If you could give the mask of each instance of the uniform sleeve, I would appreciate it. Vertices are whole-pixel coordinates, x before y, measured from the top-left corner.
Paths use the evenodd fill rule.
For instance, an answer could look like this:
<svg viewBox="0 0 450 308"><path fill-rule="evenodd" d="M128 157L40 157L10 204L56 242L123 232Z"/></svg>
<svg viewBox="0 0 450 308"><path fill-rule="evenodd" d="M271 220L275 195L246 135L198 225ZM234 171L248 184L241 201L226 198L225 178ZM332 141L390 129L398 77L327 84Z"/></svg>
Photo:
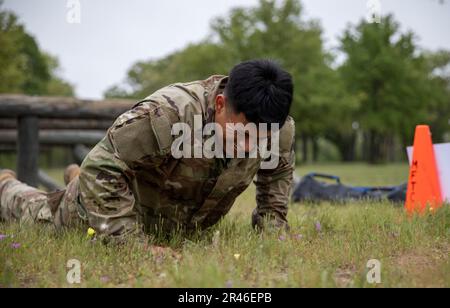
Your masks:
<svg viewBox="0 0 450 308"><path fill-rule="evenodd" d="M132 234L142 234L142 228L137 220L138 211L135 198L132 189L135 171L141 168L155 168L164 162L170 151L171 142L170 125L169 119L163 110L152 109L148 112L137 112L133 109L122 115L108 131L107 136L87 155L81 167L80 182L80 202L85 209L86 215L90 226L95 230L96 234L108 240L112 239L120 241Z"/></svg>
<svg viewBox="0 0 450 308"><path fill-rule="evenodd" d="M288 206L292 185L295 162L294 144L295 126L293 119L289 117L280 131L280 138L279 149L280 153L279 160L277 167L272 169L261 169L258 171L255 183L256 187L256 200L257 206L252 215L252 225L260 229L264 229L268 227L277 229L284 228L288 228L287 218Z"/></svg>

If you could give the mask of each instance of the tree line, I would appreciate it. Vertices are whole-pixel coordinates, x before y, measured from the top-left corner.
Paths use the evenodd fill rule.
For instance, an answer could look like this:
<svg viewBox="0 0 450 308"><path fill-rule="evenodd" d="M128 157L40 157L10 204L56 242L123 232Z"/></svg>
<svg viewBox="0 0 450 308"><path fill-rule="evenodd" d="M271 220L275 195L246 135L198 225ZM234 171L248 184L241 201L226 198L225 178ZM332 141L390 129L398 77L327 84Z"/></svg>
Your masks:
<svg viewBox="0 0 450 308"><path fill-rule="evenodd" d="M434 142L441 142L447 138L450 127L450 75L449 70L450 52L445 50L431 52L419 47L415 33L401 31L399 23L390 15L382 17L379 23L370 23L364 20L355 25L350 25L339 37L338 53L325 49L322 37L323 32L319 22L315 20L304 20L301 2L297 0L261 0L256 7L232 9L227 15L215 19L211 24L210 35L200 42L191 44L160 59L136 62L129 70L123 84L111 87L105 93L105 97L126 97L139 99L170 83L205 78L213 73L226 74L233 65L241 61L254 58L269 58L277 60L292 74L295 84L295 95L291 113L296 122L298 147L304 160L317 160L321 153L331 148L322 145L330 144L337 150L339 159L346 161L362 160L374 163L396 160L405 157L404 148L412 143L415 124L423 123L428 124L432 127ZM337 61L337 54L343 59Z"/></svg>
<svg viewBox="0 0 450 308"><path fill-rule="evenodd" d="M204 79L213 74L227 74L232 66L247 59L262 58L274 59L290 72L294 79L295 93L291 114L296 122L296 146L302 160L339 160L348 161L361 160L373 163L405 159L405 147L412 143L415 124L427 124L431 126L435 143L450 140L450 52L446 50L429 51L419 46L417 37L412 31L403 31L393 15L383 16L379 23L370 23L364 20L349 26L340 34L338 49L327 49L322 38L323 32L319 20L305 20L301 0L260 0L257 6L244 8L235 8L211 22L209 35L199 42L193 43L162 58L136 62L128 71L124 81L107 89L104 94L106 98L123 98L142 99L161 87L176 82ZM57 58L41 50L33 36L28 33L13 13L0 9L0 93L23 93L33 95L56 95L71 96L75 95L73 86L59 76L59 66Z"/></svg>
<svg viewBox="0 0 450 308"><path fill-rule="evenodd" d="M23 24L21 24L17 16L12 12L1 8L3 1L0 0L0 93L12 93L34 95L74 96L74 89L72 85L59 76L60 70L58 58L42 50L33 36L27 32Z"/></svg>

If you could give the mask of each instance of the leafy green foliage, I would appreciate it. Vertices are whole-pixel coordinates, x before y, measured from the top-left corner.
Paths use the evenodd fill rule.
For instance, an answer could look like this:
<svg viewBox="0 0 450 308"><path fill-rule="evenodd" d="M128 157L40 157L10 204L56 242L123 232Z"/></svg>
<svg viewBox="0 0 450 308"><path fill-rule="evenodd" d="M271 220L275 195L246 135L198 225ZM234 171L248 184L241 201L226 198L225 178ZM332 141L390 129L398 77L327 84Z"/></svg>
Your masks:
<svg viewBox="0 0 450 308"><path fill-rule="evenodd" d="M108 97L143 98L161 87L174 82L202 79L213 73L226 74L232 66L241 61L256 58L266 58L275 59L287 69L293 77L295 87L294 100L291 113L296 122L297 138L304 140L304 149L307 141L325 138L335 144L343 160L354 160L358 158L356 147L362 143L362 158L373 163L388 160L395 144L403 147L411 144L415 125L423 123L431 125L434 133L435 141L442 141L449 129L450 107L448 99L450 86L449 54L446 50L435 53L425 52L418 47L413 32L401 33L399 25L392 16L384 16L380 23L368 23L364 21L355 26L351 26L342 34L340 49L345 59L341 65L337 65L333 54L323 48L322 31L319 21L303 19L300 0L260 0L259 5L251 8L234 8L228 15L217 18L211 23L211 35L203 41L186 47L161 59L136 63L128 72L125 86L112 86L104 95Z"/></svg>
<svg viewBox="0 0 450 308"><path fill-rule="evenodd" d="M27 33L24 27L19 21L16 15L8 11L1 9L2 2L0 2L0 93L19 93L33 95L51 95L74 96L73 87L58 76L58 70L59 64L57 59L41 51L36 41L31 35Z"/></svg>
<svg viewBox="0 0 450 308"><path fill-rule="evenodd" d="M399 25L390 15L382 18L381 23L368 23L364 21L355 27L351 27L346 30L341 40L341 48L347 58L340 70L341 75L348 90L353 94L361 96L360 107L356 114L362 129L367 133L368 151L368 160L374 162L386 159L386 144L393 134L399 137L403 145L409 144L412 140L415 124L433 124L433 110L442 107L442 92L444 84L438 82L437 77L432 75L433 67L422 52L416 44L413 33L409 32L403 34L399 30ZM446 64L443 58L435 59L434 65L442 65Z"/></svg>

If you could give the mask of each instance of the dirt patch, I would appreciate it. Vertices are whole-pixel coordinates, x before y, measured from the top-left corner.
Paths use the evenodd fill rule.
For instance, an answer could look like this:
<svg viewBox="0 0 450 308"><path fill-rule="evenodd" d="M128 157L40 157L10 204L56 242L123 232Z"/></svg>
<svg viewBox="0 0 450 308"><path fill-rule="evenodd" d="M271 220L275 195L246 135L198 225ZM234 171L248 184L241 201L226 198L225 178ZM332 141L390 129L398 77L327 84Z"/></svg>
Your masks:
<svg viewBox="0 0 450 308"><path fill-rule="evenodd" d="M418 283L417 287L444 287L446 283L446 273L441 270L449 263L448 257L450 252L449 246L447 245L443 247L430 249L426 251L411 251L400 254L392 258L392 265L396 268L399 275L411 281L417 281Z"/></svg>
<svg viewBox="0 0 450 308"><path fill-rule="evenodd" d="M353 278L356 272L357 272L356 267L355 265L344 265L346 266L342 266L337 269L334 275L334 279L337 286L340 287L344 288L350 286L353 280Z"/></svg>

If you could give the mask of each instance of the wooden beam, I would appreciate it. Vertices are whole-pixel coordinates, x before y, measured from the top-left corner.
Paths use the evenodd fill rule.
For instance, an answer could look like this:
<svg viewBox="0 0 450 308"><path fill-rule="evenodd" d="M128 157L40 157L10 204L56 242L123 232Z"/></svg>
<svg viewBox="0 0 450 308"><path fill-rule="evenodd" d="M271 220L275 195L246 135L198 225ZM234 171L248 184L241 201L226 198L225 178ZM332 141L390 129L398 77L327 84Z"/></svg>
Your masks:
<svg viewBox="0 0 450 308"><path fill-rule="evenodd" d="M124 112L132 108L136 103L136 101L115 99L99 101L89 100L81 100L73 98L61 97L44 97L20 95L0 95L0 114L2 118L10 118L28 116L34 116L48 118L56 118L91 119L114 119Z"/></svg>
<svg viewBox="0 0 450 308"><path fill-rule="evenodd" d="M41 144L50 145L70 145L79 144L94 145L98 143L105 135L107 131L101 130L40 130L33 128L40 133L36 137L36 141ZM9 130L0 130L0 144L12 144L16 143L17 137L20 133L20 129L18 134L16 130L7 129Z"/></svg>
<svg viewBox="0 0 450 308"><path fill-rule="evenodd" d="M39 118L39 129L66 129L89 130L106 130L113 124L113 120L81 119L57 119ZM17 129L17 122L16 118L3 118L0 115L0 129Z"/></svg>

